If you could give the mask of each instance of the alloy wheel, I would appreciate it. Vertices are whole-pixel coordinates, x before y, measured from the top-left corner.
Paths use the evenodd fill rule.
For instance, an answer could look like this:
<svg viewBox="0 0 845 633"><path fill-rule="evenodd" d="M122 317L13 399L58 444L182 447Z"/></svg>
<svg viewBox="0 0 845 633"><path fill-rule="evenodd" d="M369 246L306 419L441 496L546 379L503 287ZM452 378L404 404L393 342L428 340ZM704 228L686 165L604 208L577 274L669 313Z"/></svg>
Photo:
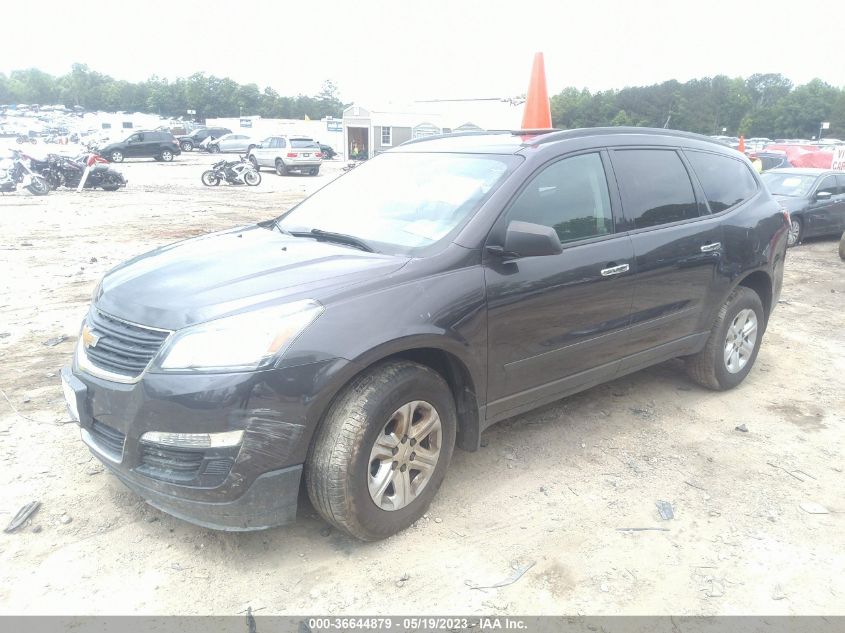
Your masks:
<svg viewBox="0 0 845 633"><path fill-rule="evenodd" d="M414 501L422 492L434 474L440 455L443 438L442 424L438 413L430 403L423 401L412 401L402 406L393 413L376 438L370 454L368 477L368 486L371 498L381 510L392 511L400 510Z"/></svg>
<svg viewBox="0 0 845 633"><path fill-rule="evenodd" d="M724 360L726 369L733 374L740 372L746 365L754 352L758 331L758 322L756 312L747 308L740 311L734 318L727 332L724 350Z"/></svg>
<svg viewBox="0 0 845 633"><path fill-rule="evenodd" d="M794 246L797 244L800 237L801 229L801 222L797 219L791 219L790 226L788 233L787 240L788 246Z"/></svg>

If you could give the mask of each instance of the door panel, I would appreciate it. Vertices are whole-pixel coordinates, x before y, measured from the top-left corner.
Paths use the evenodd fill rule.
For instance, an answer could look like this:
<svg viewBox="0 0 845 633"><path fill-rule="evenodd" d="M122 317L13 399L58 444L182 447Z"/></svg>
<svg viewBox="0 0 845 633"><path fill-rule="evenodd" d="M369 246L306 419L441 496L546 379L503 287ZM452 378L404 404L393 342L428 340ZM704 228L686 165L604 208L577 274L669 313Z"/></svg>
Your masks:
<svg viewBox="0 0 845 633"><path fill-rule="evenodd" d="M490 246L503 246L506 228L511 221L529 222L553 228L563 244L563 251L556 255L508 259L486 252L484 263L488 308L488 422L554 399L590 384L614 377L623 331L628 322L633 291L630 272L633 261L633 246L627 234L614 233L614 214L606 174L601 152L590 152L553 161L542 168L531 178L491 232Z"/></svg>
<svg viewBox="0 0 845 633"><path fill-rule="evenodd" d="M838 232L841 225L840 218L840 213L845 211L845 196L838 195L839 190L835 175L829 175L822 180L813 194L805 214L807 221L805 225L805 236L818 235L828 235ZM815 200L815 194L823 191L829 192L834 195L828 200Z"/></svg>

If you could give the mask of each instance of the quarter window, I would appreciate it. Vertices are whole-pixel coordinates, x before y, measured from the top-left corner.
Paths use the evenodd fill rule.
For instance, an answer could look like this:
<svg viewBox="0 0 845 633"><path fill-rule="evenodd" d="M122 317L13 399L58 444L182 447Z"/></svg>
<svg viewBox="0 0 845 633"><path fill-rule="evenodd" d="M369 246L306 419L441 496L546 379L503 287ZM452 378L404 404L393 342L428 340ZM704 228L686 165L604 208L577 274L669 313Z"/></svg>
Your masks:
<svg viewBox="0 0 845 633"><path fill-rule="evenodd" d="M643 150L618 150L613 153L613 164L623 192L623 208L626 218L630 220L637 229L666 224L698 217L698 208L691 182L688 174L678 154L674 150L647 149Z"/></svg>
<svg viewBox="0 0 845 633"><path fill-rule="evenodd" d="M388 146L392 145L392 127L381 127L381 145Z"/></svg>
<svg viewBox="0 0 845 633"><path fill-rule="evenodd" d="M562 243L613 233L613 220L606 178L601 158L598 153L591 153L560 160L545 168L532 179L516 200L508 213L507 220L518 220L542 225L554 228Z"/></svg>
<svg viewBox="0 0 845 633"><path fill-rule="evenodd" d="M748 168L743 162L723 155L692 151L685 151L687 157L703 188L711 213L718 213L728 209L752 197L757 192L757 185Z"/></svg>

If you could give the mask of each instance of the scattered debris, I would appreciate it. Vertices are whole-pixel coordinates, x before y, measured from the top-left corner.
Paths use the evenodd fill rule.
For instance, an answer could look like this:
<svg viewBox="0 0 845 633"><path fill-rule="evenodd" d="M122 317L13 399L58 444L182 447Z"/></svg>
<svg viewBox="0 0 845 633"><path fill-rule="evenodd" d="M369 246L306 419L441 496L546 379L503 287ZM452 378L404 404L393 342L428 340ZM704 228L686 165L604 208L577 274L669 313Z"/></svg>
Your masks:
<svg viewBox="0 0 845 633"><path fill-rule="evenodd" d="M324 537L328 537L331 533L332 529L330 526L326 526L320 530L320 535Z"/></svg>
<svg viewBox="0 0 845 633"><path fill-rule="evenodd" d="M698 489L702 491L706 491L706 489L699 485L693 482L689 481L685 481L686 484L694 488Z"/></svg>
<svg viewBox="0 0 845 633"><path fill-rule="evenodd" d="M784 472L799 481L804 482L805 480L803 477L795 473L799 473L811 478L812 479L816 478L806 474L799 470L791 471L778 465L774 464L770 462L766 462L767 464Z"/></svg>
<svg viewBox="0 0 845 633"><path fill-rule="evenodd" d="M818 503L811 501L804 501L799 504L799 507L806 512L810 514L829 514L829 510L825 507Z"/></svg>
<svg viewBox="0 0 845 633"><path fill-rule="evenodd" d="M783 591L781 585L777 584L774 587L772 594L772 599L777 601L778 600L782 600L786 598L786 594Z"/></svg>
<svg viewBox="0 0 845 633"><path fill-rule="evenodd" d="M438 517L437 516L434 520L434 522L439 524L442 523L442 518Z"/></svg>
<svg viewBox="0 0 845 633"><path fill-rule="evenodd" d="M68 339L67 335L59 335L61 336L51 338L43 342L42 345L50 347L54 347L60 344Z"/></svg>
<svg viewBox="0 0 845 633"><path fill-rule="evenodd" d="M674 516L673 508L670 502L659 500L656 503L657 508L660 515L661 519L666 520L672 520Z"/></svg>
<svg viewBox="0 0 845 633"><path fill-rule="evenodd" d="M0 332L0 339L10 337L11 335L11 333L7 332Z"/></svg>
<svg viewBox="0 0 845 633"><path fill-rule="evenodd" d="M86 473L87 475L91 476L103 473L105 468L99 464L93 464L87 468Z"/></svg>
<svg viewBox="0 0 845 633"><path fill-rule="evenodd" d="M97 258L92 256L89 261L89 263L95 263L99 260Z"/></svg>
<svg viewBox="0 0 845 633"><path fill-rule="evenodd" d="M604 582L603 581L600 585L600 589L601 591L606 593L610 591L610 588L608 584Z"/></svg>
<svg viewBox="0 0 845 633"><path fill-rule="evenodd" d="M616 531L626 532L643 531L663 531L667 532L671 530L669 528L653 527L631 527L627 528L617 528Z"/></svg>
<svg viewBox="0 0 845 633"><path fill-rule="evenodd" d="M714 579L708 581L709 586L704 589L706 597L720 597L724 595L724 586L719 582Z"/></svg>
<svg viewBox="0 0 845 633"><path fill-rule="evenodd" d="M515 568L513 573L506 579L492 585L487 585L483 586L474 584L469 581L465 581L465 584L472 589L481 590L499 588L511 585L518 581L525 573L535 565L535 561L531 561L523 565Z"/></svg>
<svg viewBox="0 0 845 633"><path fill-rule="evenodd" d="M403 574L395 583L395 585L399 588L403 587L409 579L410 577L408 573L403 573Z"/></svg>
<svg viewBox="0 0 845 633"><path fill-rule="evenodd" d="M31 528L31 532L34 533L40 533L42 530L42 526L40 525L35 525Z"/></svg>
<svg viewBox="0 0 845 633"><path fill-rule="evenodd" d="M735 430L743 433L747 433L748 429L745 423L735 426Z"/></svg>
<svg viewBox="0 0 845 633"><path fill-rule="evenodd" d="M65 525L66 525L71 523L73 519L72 518L72 517L66 514L64 514L60 517L59 522Z"/></svg>
<svg viewBox="0 0 845 633"><path fill-rule="evenodd" d="M40 506L40 501L32 501L21 508L18 512L12 519L8 525L4 530L4 532L9 533L13 532L26 522L27 519L31 517Z"/></svg>

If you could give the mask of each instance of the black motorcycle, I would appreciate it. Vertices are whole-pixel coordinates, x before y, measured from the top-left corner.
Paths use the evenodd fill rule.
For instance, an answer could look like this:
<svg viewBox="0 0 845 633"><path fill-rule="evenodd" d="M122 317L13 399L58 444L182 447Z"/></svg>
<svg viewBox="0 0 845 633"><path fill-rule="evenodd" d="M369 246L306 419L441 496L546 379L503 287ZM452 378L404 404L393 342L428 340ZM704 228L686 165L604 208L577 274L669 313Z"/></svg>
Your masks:
<svg viewBox="0 0 845 633"><path fill-rule="evenodd" d="M11 150L12 158L8 159L0 159L0 192L13 192L21 185L28 189L33 195L45 195L49 193L50 187L46 179L31 170L28 164L29 160L21 151Z"/></svg>
<svg viewBox="0 0 845 633"><path fill-rule="evenodd" d="M87 164L92 164L84 186L85 189L101 188L106 191L114 191L127 185L127 181L121 173L107 165L106 160L96 154L84 154L75 158L71 158L50 154L42 161L32 159L31 163L34 170L45 178L53 190L59 187L77 189Z"/></svg>

